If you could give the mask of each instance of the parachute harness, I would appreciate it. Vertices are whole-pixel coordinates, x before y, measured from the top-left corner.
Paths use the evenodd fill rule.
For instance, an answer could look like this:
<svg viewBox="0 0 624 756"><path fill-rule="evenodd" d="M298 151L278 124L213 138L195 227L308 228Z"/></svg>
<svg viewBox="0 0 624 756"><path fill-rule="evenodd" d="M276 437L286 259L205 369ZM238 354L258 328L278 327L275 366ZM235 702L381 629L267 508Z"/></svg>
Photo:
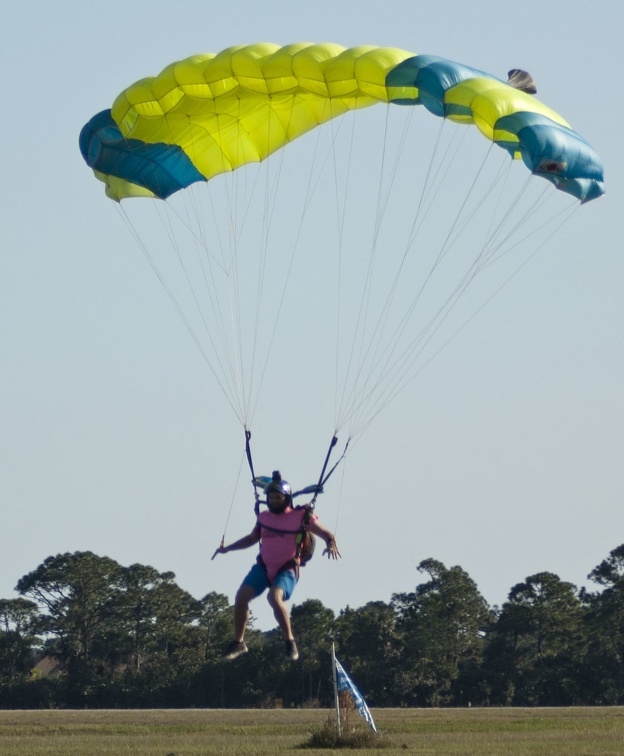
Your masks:
<svg viewBox="0 0 624 756"><path fill-rule="evenodd" d="M346 455L349 444L349 439L340 457L328 472L326 472L329 464L332 452L338 441L338 437L334 435L331 440L317 484L313 484L293 493L292 498L305 494L314 494L310 502L297 508L304 510L300 528L296 537L296 553L292 560L285 564L283 568L294 568L298 575L299 567L304 565L312 558L315 548L315 536L308 531L312 520L318 495L324 492L324 485ZM260 513L260 506L263 502L258 493L258 487L264 488L272 480L278 480L279 473L275 471L272 479L263 476L257 477L255 474L250 442L251 438L251 432L245 428L246 454L251 474L255 500L254 511L257 519ZM283 533L293 531L281 531L274 528L269 528L273 531ZM259 556L259 563L262 564Z"/></svg>

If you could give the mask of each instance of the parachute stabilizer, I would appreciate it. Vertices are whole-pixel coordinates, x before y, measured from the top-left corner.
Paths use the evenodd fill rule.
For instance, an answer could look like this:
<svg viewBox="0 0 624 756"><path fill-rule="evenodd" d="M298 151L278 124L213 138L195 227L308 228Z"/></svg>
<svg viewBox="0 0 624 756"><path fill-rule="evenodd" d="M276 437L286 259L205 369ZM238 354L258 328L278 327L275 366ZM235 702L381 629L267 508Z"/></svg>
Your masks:
<svg viewBox="0 0 624 756"><path fill-rule="evenodd" d="M508 73L508 77L507 84L519 90L533 95L537 93L537 87L531 75L527 72L521 69L513 68Z"/></svg>

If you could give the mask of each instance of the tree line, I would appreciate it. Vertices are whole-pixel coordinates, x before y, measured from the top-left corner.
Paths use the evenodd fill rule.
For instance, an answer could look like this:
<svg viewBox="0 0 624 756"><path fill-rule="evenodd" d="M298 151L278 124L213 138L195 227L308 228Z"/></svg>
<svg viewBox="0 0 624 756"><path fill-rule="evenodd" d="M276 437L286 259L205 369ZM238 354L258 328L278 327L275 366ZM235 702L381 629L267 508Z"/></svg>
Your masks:
<svg viewBox="0 0 624 756"><path fill-rule="evenodd" d="M459 566L448 567L432 558L417 565L422 579L413 592L392 594L390 602L375 601L355 609L348 606L337 614L315 599L292 607L292 622L302 658L295 664L282 659L282 640L277 630L262 633L251 626L247 637L250 653L231 663L219 658L232 633L232 609L226 596L212 591L198 601L177 585L174 573L139 564L126 567L109 558L82 551L51 556L17 582L18 598L0 600L0 708L271 707L279 699L283 706L331 706L333 694L330 657L332 644L370 705L383 707L611 705L624 703L624 544L613 550L588 576L596 590L579 589L550 572L535 573L513 587L501 608L490 607L469 575Z"/></svg>

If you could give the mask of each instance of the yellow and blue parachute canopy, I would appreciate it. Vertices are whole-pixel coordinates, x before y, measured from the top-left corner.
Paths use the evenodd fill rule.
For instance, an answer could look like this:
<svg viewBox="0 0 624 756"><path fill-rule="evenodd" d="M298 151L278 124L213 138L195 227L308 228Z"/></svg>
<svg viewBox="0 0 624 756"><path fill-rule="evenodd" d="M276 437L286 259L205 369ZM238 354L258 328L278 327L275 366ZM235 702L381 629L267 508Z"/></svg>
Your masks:
<svg viewBox="0 0 624 756"><path fill-rule="evenodd" d="M592 147L557 114L532 96L532 85L511 86L518 80L525 81L522 72L514 71L508 83L487 73L439 57L413 54L399 49L364 46L347 49L333 44L298 43L283 47L265 43L229 48L217 54L198 55L169 65L157 76L140 80L121 93L110 108L97 114L83 128L79 138L82 155L97 177L105 183L107 195L116 200L136 196L167 197L188 185L263 159L314 128L349 111L382 102L406 106L422 105L429 113L461 123L474 125L489 139L523 162L532 173L550 181L559 189L585 202L604 194L602 162Z"/></svg>

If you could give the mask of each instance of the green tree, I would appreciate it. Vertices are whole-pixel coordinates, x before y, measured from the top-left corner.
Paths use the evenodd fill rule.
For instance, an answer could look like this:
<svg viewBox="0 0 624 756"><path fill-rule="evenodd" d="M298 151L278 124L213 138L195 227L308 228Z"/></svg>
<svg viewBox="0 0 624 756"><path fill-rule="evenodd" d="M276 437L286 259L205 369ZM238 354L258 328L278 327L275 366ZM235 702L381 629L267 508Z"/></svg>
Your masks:
<svg viewBox="0 0 624 756"><path fill-rule="evenodd" d="M340 659L345 663L356 680L366 698L374 705L393 705L395 696L394 680L400 656L400 643L395 612L392 606L381 601L370 602L358 609L347 608L341 612L336 622L336 630Z"/></svg>
<svg viewBox="0 0 624 756"><path fill-rule="evenodd" d="M333 639L335 615L332 610L324 606L320 600L310 598L299 605L293 605L291 613L292 624L301 658L300 683L300 694L299 703L323 700L329 704L331 688L331 644Z"/></svg>
<svg viewBox="0 0 624 756"><path fill-rule="evenodd" d="M33 649L37 639L33 632L38 614L38 607L34 602L21 598L15 599L0 599L0 678L11 681L28 674L33 667L34 659Z"/></svg>
<svg viewBox="0 0 624 756"><path fill-rule="evenodd" d="M585 652L584 611L575 586L546 571L531 576L511 589L508 600L503 606L491 636L491 644L488 650L488 668L494 698L497 703L521 705L569 705L583 702L577 666L583 662Z"/></svg>
<svg viewBox="0 0 624 756"><path fill-rule="evenodd" d="M583 678L584 687L589 696L588 702L594 705L605 704L622 704L624 700L624 544L611 551L607 559L603 560L587 577L602 589L596 592L582 592L582 599L587 607L588 651Z"/></svg>
<svg viewBox="0 0 624 756"><path fill-rule="evenodd" d="M39 629L49 637L45 647L53 651L65 662L68 678L68 702L72 705L109 705L123 699L127 705L170 705L169 699L177 696L180 703L190 675L203 662L195 630L201 615L201 604L175 583L173 572L159 572L152 567L136 564L126 568L107 557L100 557L90 552L74 552L50 557L18 582L17 591L34 599L44 611L39 618Z"/></svg>
<svg viewBox="0 0 624 756"><path fill-rule="evenodd" d="M201 604L176 584L174 572L160 572L152 567L134 563L131 567L123 568L119 583L120 589L120 615L132 643L132 665L135 669L140 670L147 654L153 656L159 654L170 656L174 651L192 643L189 628L201 618Z"/></svg>
<svg viewBox="0 0 624 756"><path fill-rule="evenodd" d="M120 578L118 600L119 608L114 625L109 627L110 639L117 638L117 644L105 644L109 654L119 654L120 649L128 663L121 680L114 685L115 691L121 689L128 706L157 706L188 705L192 678L204 660L197 635L197 627L201 614L201 603L177 585L173 571L161 572L150 566L134 564L123 568Z"/></svg>
<svg viewBox="0 0 624 756"><path fill-rule="evenodd" d="M418 564L418 570L430 577L428 582L418 585L415 592L410 594L394 594L393 601L404 643L404 662L409 674L403 681L403 688L412 685L411 698L404 703L435 706L468 703L482 698L484 692L479 689L479 671L484 644L484 635L492 620L492 613L473 580L458 566L447 568L438 560L428 559Z"/></svg>
<svg viewBox="0 0 624 756"><path fill-rule="evenodd" d="M41 625L44 630L60 638L68 655L88 661L94 637L97 631L118 609L115 595L118 591L121 566L112 559L99 557L90 552L75 552L49 557L33 571L20 579L16 587L17 592L31 597L46 609L46 614L42 619Z"/></svg>
<svg viewBox="0 0 624 756"><path fill-rule="evenodd" d="M198 622L198 635L200 642L204 661L213 661L219 658L232 634L232 617L233 609L226 595L214 592L210 592L203 597L200 602L200 616Z"/></svg>
<svg viewBox="0 0 624 756"><path fill-rule="evenodd" d="M58 653L66 664L69 680L70 695L74 704L81 704L89 688L93 687L95 670L90 656L97 638L120 612L119 597L122 568L117 562L107 557L100 557L90 552L74 552L49 557L33 571L21 578L16 587L18 592L35 600L46 612L40 616L39 626L41 632L54 636L58 643Z"/></svg>

